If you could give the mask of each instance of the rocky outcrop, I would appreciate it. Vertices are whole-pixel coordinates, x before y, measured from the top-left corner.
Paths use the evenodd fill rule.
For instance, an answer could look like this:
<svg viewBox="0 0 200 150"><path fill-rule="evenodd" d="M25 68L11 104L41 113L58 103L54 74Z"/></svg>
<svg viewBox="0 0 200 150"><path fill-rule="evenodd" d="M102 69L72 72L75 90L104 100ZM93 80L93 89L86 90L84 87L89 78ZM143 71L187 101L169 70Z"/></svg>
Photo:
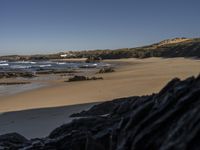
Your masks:
<svg viewBox="0 0 200 150"><path fill-rule="evenodd" d="M148 96L123 98L108 102L103 103L99 105L93 106L90 110L81 112L73 115L75 117L80 117L67 124L65 124L51 132L48 137L41 139L34 139L19 143L16 147L9 138L6 140L0 140L0 146L4 147L6 142L10 141L10 144L6 146L11 149L15 149L20 146L27 150L51 150L55 149L60 150L196 150L200 149L200 75L197 78L191 77L183 81L176 78L169 82L159 93Z"/></svg>
<svg viewBox="0 0 200 150"><path fill-rule="evenodd" d="M101 74L104 73L108 73L115 72L114 68L110 67L104 67L100 69L97 73Z"/></svg>
<svg viewBox="0 0 200 150"><path fill-rule="evenodd" d="M3 85L17 85L30 84L32 82L0 82L0 86Z"/></svg>
<svg viewBox="0 0 200 150"><path fill-rule="evenodd" d="M30 72L21 72L23 71L18 72L14 71L15 72L7 72L3 71L5 72L0 72L0 79L3 78L14 78L18 77L31 78L36 76L32 73Z"/></svg>
<svg viewBox="0 0 200 150"><path fill-rule="evenodd" d="M88 63L93 63L100 62L102 60L101 57L93 56L91 56L87 58L85 62Z"/></svg>
<svg viewBox="0 0 200 150"><path fill-rule="evenodd" d="M68 79L69 80L65 82L70 82L81 81L94 80L101 80L104 78L100 77L93 77L79 76L76 75L72 77Z"/></svg>
<svg viewBox="0 0 200 150"><path fill-rule="evenodd" d="M8 134L2 135L0 137L0 148L1 150L3 149L10 150L19 149L24 147L30 145L29 141L24 137L20 135L17 133L12 133Z"/></svg>

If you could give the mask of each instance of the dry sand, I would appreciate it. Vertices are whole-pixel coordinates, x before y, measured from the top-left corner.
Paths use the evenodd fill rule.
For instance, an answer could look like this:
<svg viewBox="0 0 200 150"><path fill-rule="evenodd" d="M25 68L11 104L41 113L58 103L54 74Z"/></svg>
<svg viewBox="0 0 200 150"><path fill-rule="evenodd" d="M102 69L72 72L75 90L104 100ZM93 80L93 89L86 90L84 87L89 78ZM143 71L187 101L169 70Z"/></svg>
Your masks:
<svg viewBox="0 0 200 150"><path fill-rule="evenodd" d="M101 74L97 76L102 76L105 80L75 82L67 83L62 81L56 82L50 86L28 91L10 96L0 97L0 112L14 111L19 110L36 108L51 107L68 105L84 103L96 102L108 100L111 100L115 98L131 96L135 95L139 95L150 94L154 92L158 92L168 81L175 77L184 78L193 75L198 75L200 71L200 60L196 60L180 58L169 59L155 58L150 58L146 59L130 59L110 60L105 62L113 63L121 66L115 70L117 71L113 73Z"/></svg>
<svg viewBox="0 0 200 150"><path fill-rule="evenodd" d="M182 79L192 75L197 76L200 72L200 60L180 58L169 59L155 58L150 58L146 59L131 59L109 60L105 62L116 64L118 66L116 72L97 75L103 77L105 80L75 82L67 83L60 80L55 82L50 86L21 93L10 96L0 97L0 112L14 111L19 110L38 108L62 106L76 104L96 102L110 100L115 98L139 95L150 94L154 92L158 92L168 81L175 77L178 77ZM23 134L28 137L45 136L54 128L62 123L70 121L68 117L71 112L77 111L87 108L85 107L70 107L66 106L66 108L57 108L33 110L18 112L7 113L0 116L0 134L12 131L16 131Z"/></svg>

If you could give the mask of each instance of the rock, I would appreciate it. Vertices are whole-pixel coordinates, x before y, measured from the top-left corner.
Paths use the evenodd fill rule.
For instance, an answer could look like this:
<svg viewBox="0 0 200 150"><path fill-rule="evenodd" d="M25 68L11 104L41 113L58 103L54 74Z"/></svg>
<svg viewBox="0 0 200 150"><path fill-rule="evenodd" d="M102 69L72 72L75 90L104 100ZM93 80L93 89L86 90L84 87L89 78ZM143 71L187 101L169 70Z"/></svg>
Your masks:
<svg viewBox="0 0 200 150"><path fill-rule="evenodd" d="M14 78L18 77L31 78L36 76L32 73L30 72L24 72L18 71L20 72L15 71L13 72L0 72L0 78Z"/></svg>
<svg viewBox="0 0 200 150"><path fill-rule="evenodd" d="M74 76L70 78L69 78L67 82L81 81L92 80L101 80L104 78L100 77L93 77L89 78L91 77L79 76L76 75Z"/></svg>
<svg viewBox="0 0 200 150"><path fill-rule="evenodd" d="M102 59L99 57L93 56L91 56L87 58L85 62L88 63L93 63L100 62Z"/></svg>
<svg viewBox="0 0 200 150"><path fill-rule="evenodd" d="M41 139L29 140L29 146L26 140L18 142L17 146L15 147L15 142L11 140L13 138L0 139L0 143L4 143L7 142L15 148L20 147L22 147L26 150L35 150L39 149L44 150L52 150L50 149L62 150L66 149L73 150L145 150L149 149L152 150L196 150L200 149L200 74L197 78L191 77L183 81L176 78L169 82L159 93L140 97L131 97L123 98L103 103L95 106L88 110L72 115L74 117L80 117L67 124L65 124L51 132L49 136ZM0 144L1 148L6 145Z"/></svg>
<svg viewBox="0 0 200 150"><path fill-rule="evenodd" d="M113 101L110 101L104 102L100 104L94 105L91 109L87 111L83 110L83 111L79 113L75 113L70 116L73 117L86 117L97 116L101 116L109 114L115 110L118 106L123 104L124 103L128 104L128 100L131 99L132 102L132 99L136 99L138 97L134 97L130 98L131 97L127 98L123 98L117 99Z"/></svg>
<svg viewBox="0 0 200 150"><path fill-rule="evenodd" d="M16 150L23 147L28 145L29 143L29 142L26 138L22 136L17 133L12 133L8 134L2 135L0 137L0 146L4 148L3 149L15 150L16 148Z"/></svg>
<svg viewBox="0 0 200 150"><path fill-rule="evenodd" d="M17 85L30 84L32 82L0 82L0 85Z"/></svg>
<svg viewBox="0 0 200 150"><path fill-rule="evenodd" d="M110 73L116 71L111 67L104 67L100 69L98 73L101 73L99 74L104 73Z"/></svg>

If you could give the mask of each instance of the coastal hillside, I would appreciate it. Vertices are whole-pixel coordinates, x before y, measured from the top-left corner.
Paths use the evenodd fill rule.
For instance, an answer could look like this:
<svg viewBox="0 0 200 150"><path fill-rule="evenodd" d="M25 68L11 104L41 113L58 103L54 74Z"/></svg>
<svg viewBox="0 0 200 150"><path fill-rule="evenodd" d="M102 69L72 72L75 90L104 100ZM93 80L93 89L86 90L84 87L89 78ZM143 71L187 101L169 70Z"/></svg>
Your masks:
<svg viewBox="0 0 200 150"><path fill-rule="evenodd" d="M104 50L88 51L84 51L76 52L76 56L79 57L89 57L93 56L102 58L103 59L110 59L129 58L140 58L159 57L169 58L178 57L195 57L199 58L200 56L200 38L193 39L181 38L176 38L174 39L170 39L162 41L161 42L146 46L142 47L132 48L128 48L112 50Z"/></svg>
<svg viewBox="0 0 200 150"><path fill-rule="evenodd" d="M91 50L73 51L63 52L55 54L37 55L33 55L29 56L29 55L24 56L18 55L2 56L1 55L0 60L14 60L12 61L21 60L45 60L54 59L75 58L90 58L92 57L104 59L110 59L131 58L139 58L160 57L168 58L179 57L192 57L199 58L200 56L200 38L191 38L193 39L185 38L175 38L173 39L168 39L154 44L141 47L131 48L126 48L111 50L108 49L104 50Z"/></svg>
<svg viewBox="0 0 200 150"><path fill-rule="evenodd" d="M197 77L191 77L182 81L180 79L176 78L170 81L159 93L148 96L136 97L138 96L124 98L102 103L92 107L90 110L77 113L71 116L80 118L74 120L69 124L65 124L51 132L49 136L41 139L33 139L29 140L22 136L16 133L5 134L0 136L0 145L1 149L14 149L35 150L39 149L43 150L52 149L62 150L66 149L73 150L145 150L149 149L155 150L185 150L189 149L196 150L200 149L200 114L199 116L200 108L200 75Z"/></svg>

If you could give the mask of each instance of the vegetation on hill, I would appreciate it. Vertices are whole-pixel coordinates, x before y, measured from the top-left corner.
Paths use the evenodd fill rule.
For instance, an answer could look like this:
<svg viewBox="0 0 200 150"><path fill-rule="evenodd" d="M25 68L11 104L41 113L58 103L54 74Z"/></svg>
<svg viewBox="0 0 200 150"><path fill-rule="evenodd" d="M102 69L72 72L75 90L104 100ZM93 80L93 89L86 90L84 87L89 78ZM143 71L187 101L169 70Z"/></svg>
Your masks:
<svg viewBox="0 0 200 150"><path fill-rule="evenodd" d="M128 48L112 50L102 50L88 51L84 51L76 52L76 56L81 58L84 57L89 57L94 56L99 57L103 59L110 59L129 58L139 58L158 57L200 57L200 38L198 39L191 39L185 40L181 42L171 42L163 44L163 41L159 43L154 44L147 46L135 48Z"/></svg>
<svg viewBox="0 0 200 150"><path fill-rule="evenodd" d="M170 39L162 41L158 43L142 47L130 48L126 48L111 50L107 49L105 50L101 50L75 51L71 51L54 54L44 55L19 56L18 55L8 56L4 56L0 57L0 60L46 60L51 59L72 58L91 58L93 57L103 59L110 59L131 58L138 58L159 57L169 58L176 57L194 57L199 58L200 56L200 38L189 39L185 38L176 38L174 39ZM64 53L65 57L61 57Z"/></svg>

